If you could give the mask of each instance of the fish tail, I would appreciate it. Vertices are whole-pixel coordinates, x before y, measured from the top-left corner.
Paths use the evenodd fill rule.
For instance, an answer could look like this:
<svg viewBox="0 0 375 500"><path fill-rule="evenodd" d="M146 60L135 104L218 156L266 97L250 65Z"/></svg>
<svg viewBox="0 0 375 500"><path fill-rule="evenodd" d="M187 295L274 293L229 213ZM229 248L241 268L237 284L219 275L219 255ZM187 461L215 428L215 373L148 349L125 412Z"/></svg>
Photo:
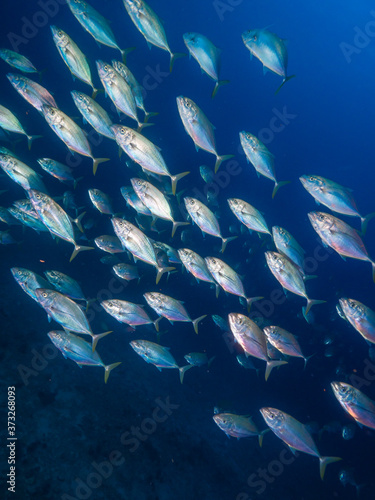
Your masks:
<svg viewBox="0 0 375 500"><path fill-rule="evenodd" d="M151 118L152 116L156 116L160 114L157 112L148 112L144 111L145 113L145 123L147 123L150 117Z"/></svg>
<svg viewBox="0 0 375 500"><path fill-rule="evenodd" d="M312 306L325 303L327 301L323 300L316 300L307 298L307 303L306 308L303 309L303 314L306 320L306 317Z"/></svg>
<svg viewBox="0 0 375 500"><path fill-rule="evenodd" d="M215 165L214 173L216 174L222 162L234 157L234 155L220 155L222 156L217 155Z"/></svg>
<svg viewBox="0 0 375 500"><path fill-rule="evenodd" d="M215 286L216 292L216 298L217 298L219 297L220 287L216 282Z"/></svg>
<svg viewBox="0 0 375 500"><path fill-rule="evenodd" d="M221 253L223 253L224 252L226 247L229 242L234 240L238 238L237 236L232 236L234 237L230 237L224 238L222 236L222 244Z"/></svg>
<svg viewBox="0 0 375 500"><path fill-rule="evenodd" d="M83 176L75 179L74 178L73 184L73 188L76 189L78 182L79 182L84 178Z"/></svg>
<svg viewBox="0 0 375 500"><path fill-rule="evenodd" d="M375 281L375 262L371 261L372 269L372 276L374 283Z"/></svg>
<svg viewBox="0 0 375 500"><path fill-rule="evenodd" d="M304 371L306 368L306 366L309 359L313 357L316 353L313 354L307 357L303 357L304 361Z"/></svg>
<svg viewBox="0 0 375 500"><path fill-rule="evenodd" d="M117 362L112 364L104 366L105 372L104 377L105 383L107 383L110 373L113 369L121 364L121 362Z"/></svg>
<svg viewBox="0 0 375 500"><path fill-rule="evenodd" d="M84 216L86 213L86 211L82 213L75 219L73 219L73 221L77 226L80 232L84 232L83 228L81 224L81 221Z"/></svg>
<svg viewBox="0 0 375 500"><path fill-rule="evenodd" d="M275 182L274 188L272 194L272 199L274 198L276 194L280 187L281 187L290 183L292 181L283 181L279 182L275 181Z"/></svg>
<svg viewBox="0 0 375 500"><path fill-rule="evenodd" d="M194 365L186 365L182 367L179 367L180 377L180 381L182 385L183 383L184 375L186 371L194 367Z"/></svg>
<svg viewBox="0 0 375 500"><path fill-rule="evenodd" d="M94 248L95 247L91 247L85 246L75 245L74 249L70 258L69 262L73 262L71 261L76 257L78 253L82 251L93 250Z"/></svg>
<svg viewBox="0 0 375 500"><path fill-rule="evenodd" d="M97 299L87 299L86 302L86 313L91 306L96 300Z"/></svg>
<svg viewBox="0 0 375 500"><path fill-rule="evenodd" d="M105 336L113 332L111 331L107 331L105 332L100 334L92 335L92 352L94 352L96 348L98 341Z"/></svg>
<svg viewBox="0 0 375 500"><path fill-rule="evenodd" d="M252 304L252 303L263 299L265 297L259 296L255 297L245 297L245 299L247 303L247 309L249 312Z"/></svg>
<svg viewBox="0 0 375 500"><path fill-rule="evenodd" d="M154 326L157 332L159 332L159 322L161 321L162 317L163 316L159 316L155 321L153 321Z"/></svg>
<svg viewBox="0 0 375 500"><path fill-rule="evenodd" d="M365 234L367 229L367 225L370 220L375 217L375 212L373 212L364 217L361 217L361 231L364 236Z"/></svg>
<svg viewBox="0 0 375 500"><path fill-rule="evenodd" d="M176 59L181 58L186 56L186 54L184 53L174 53L170 52L170 65L169 69L171 74L173 67L173 66Z"/></svg>
<svg viewBox="0 0 375 500"><path fill-rule="evenodd" d="M143 129L143 128L152 126L155 124L153 123L147 123L147 121L143 122L145 123L139 122L138 121L138 125L137 130L140 134Z"/></svg>
<svg viewBox="0 0 375 500"><path fill-rule="evenodd" d="M27 135L28 144L28 148L30 151L32 143L35 139L41 138L44 136L40 135Z"/></svg>
<svg viewBox="0 0 375 500"><path fill-rule="evenodd" d="M266 429L262 431L261 431L258 436L259 446L262 447L264 434L265 434L270 431L270 429Z"/></svg>
<svg viewBox="0 0 375 500"><path fill-rule="evenodd" d="M288 363L286 361L278 360L273 360L271 361L267 361L266 369L265 374L265 380L267 381L270 374L273 368L286 364Z"/></svg>
<svg viewBox="0 0 375 500"><path fill-rule="evenodd" d="M171 232L172 239L174 235L176 230L179 226L189 225L191 223L187 222L179 222L173 221L172 234Z"/></svg>
<svg viewBox="0 0 375 500"><path fill-rule="evenodd" d="M207 363L207 364L208 369L216 357L216 355L213 356L209 359Z"/></svg>
<svg viewBox="0 0 375 500"><path fill-rule="evenodd" d="M333 463L342 460L342 458L338 457L319 457L320 465L320 476L323 481L326 467L331 463Z"/></svg>
<svg viewBox="0 0 375 500"><path fill-rule="evenodd" d="M319 276L315 275L309 275L303 274L305 275L302 275L303 280L305 281L317 278Z"/></svg>
<svg viewBox="0 0 375 500"><path fill-rule="evenodd" d="M102 89L97 89L94 87L92 87L93 90L92 95L92 99L95 99L98 93L104 93L104 90Z"/></svg>
<svg viewBox="0 0 375 500"><path fill-rule="evenodd" d="M172 194L175 195L176 193L177 182L182 178L191 173L189 172L191 171L186 171L179 174L170 176L171 180L171 184Z"/></svg>
<svg viewBox="0 0 375 500"><path fill-rule="evenodd" d="M297 75L294 74L292 75L291 75L285 78L281 84L275 92L275 95L277 95L283 86L286 82L292 79Z"/></svg>
<svg viewBox="0 0 375 500"><path fill-rule="evenodd" d="M126 64L126 59L127 55L136 49L136 47L129 47L131 48L123 49L119 49L121 53L123 63Z"/></svg>
<svg viewBox="0 0 375 500"><path fill-rule="evenodd" d="M195 333L198 334L198 323L206 317L208 315L203 315L199 317L194 320L192 320L193 325Z"/></svg>
<svg viewBox="0 0 375 500"><path fill-rule="evenodd" d="M100 163L102 163L110 160L110 158L93 158L93 175L95 175L98 167Z"/></svg>
<svg viewBox="0 0 375 500"><path fill-rule="evenodd" d="M228 80L220 80L216 82L215 86L211 95L212 100L215 96L219 88L224 85L230 83L230 81Z"/></svg>
<svg viewBox="0 0 375 500"><path fill-rule="evenodd" d="M169 272L176 269L174 268L176 267L158 267L157 270L158 270L156 280L156 284L158 284L162 276L165 272Z"/></svg>

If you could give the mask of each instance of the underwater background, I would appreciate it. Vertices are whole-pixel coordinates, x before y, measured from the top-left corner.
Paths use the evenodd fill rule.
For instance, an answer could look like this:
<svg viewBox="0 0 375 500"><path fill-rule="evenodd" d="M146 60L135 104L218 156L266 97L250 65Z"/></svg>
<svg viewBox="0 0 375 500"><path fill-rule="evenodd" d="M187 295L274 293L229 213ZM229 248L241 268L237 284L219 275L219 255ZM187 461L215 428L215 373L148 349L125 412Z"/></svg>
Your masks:
<svg viewBox="0 0 375 500"><path fill-rule="evenodd" d="M375 400L375 352L335 310L339 298L350 296L375 309L374 289L369 263L349 259L345 262L335 252L322 246L306 215L317 207L297 178L304 174L322 175L352 189L361 215L374 212L375 12L372 2L229 1L163 0L148 2L162 19L172 51L187 52L181 35L192 30L206 35L222 52L221 78L231 80L211 99L214 84L191 57L177 60L170 74L168 53L148 46L131 21L121 0L90 1L110 22L120 47L137 47L127 58L128 66L145 89L145 108L158 113L143 134L160 147L171 173L192 172L179 182L174 208L177 221L186 216L182 196L206 197L205 184L199 173L199 165L214 166L214 156L196 149L182 126L175 101L179 94L193 99L216 127L215 134L218 154L235 154L236 166L231 172L223 162L214 183L215 210L224 236L239 235L220 256L220 241L189 225L181 243L181 228L171 240L169 222L159 221L160 239L176 248L190 247L204 257L215 254L242 275L247 294L265 297L253 310L262 326L276 324L297 335L305 356L313 355L304 371L302 360L292 358L264 382L264 361L253 360L258 371L244 369L235 359L240 350L214 323L209 315L247 311L237 298L221 291L217 300L212 287L179 270L155 284L155 271L140 262L141 281L122 282L114 276L110 266L99 261L105 254L98 249L81 254L69 264L71 245L53 241L50 235L14 226L9 229L17 244L1 245L0 305L1 333L2 424L6 430L6 387L16 386L16 494L6 490L7 453L1 461L3 498L42 499L123 499L292 500L372 498L374 487L374 431L358 427L339 405L329 385L334 379L347 380L354 374L364 380L360 390ZM48 156L64 163L78 161L73 174L81 179L74 193L77 206L86 212L88 242L103 234L114 234L109 216L100 214L91 205L87 190L96 187L111 196L115 211L135 221L119 191L138 173L112 141L102 138L93 147L95 157L110 157L111 161L100 165L94 178L90 159L70 154L39 114L15 93L5 75L12 69L0 60L0 103L14 111L28 132L42 135L28 151L25 140L14 145L5 133L0 144L15 150L24 162L40 173L52 197L61 197L68 188L43 172L35 159ZM42 84L52 93L59 107L86 130L70 95L71 89L90 93L86 85L70 76L54 45L49 27L52 23L67 32L88 57L96 87L101 87L94 61L118 59L119 53L96 42L77 22L64 1L32 2L14 0L0 4L0 47L15 49L32 60L43 73ZM79 367L54 349L46 333L59 328L15 282L9 268L24 267L42 275L47 268L60 270L79 281L87 298L97 299L86 314L95 332L114 331L98 344L104 363L122 362L104 385L102 368ZM159 291L183 301L192 318L207 314L195 336L191 324L160 322L161 344L169 347L180 366L188 352L205 352L215 360L208 366L188 370L182 386L176 370L158 370L138 357L128 344L133 339L157 340L153 326L132 329L110 317L99 305L100 301L115 298L142 304L145 291ZM271 237L242 232L226 201L231 197L242 198L261 210L269 226L285 226L312 258L314 279L306 283L310 297L327 300L313 309L308 323L302 315L303 298L292 295L274 304L272 292L282 289L267 267L263 252L274 249ZM319 479L318 458L300 453L294 458L288 450L288 464L279 461L285 445L270 432L265 435L260 449L257 438L229 439L213 422L214 409L252 416L259 429L266 426L258 410L266 405L281 409L309 426L321 455L339 456L343 460L328 467L324 481ZM288 40L289 74L297 75L275 95L282 78L270 72L263 74L261 62L251 56L240 38L243 31L263 27ZM242 129L259 136L274 155L277 179L292 181L271 198L272 182L257 175L240 148L239 133ZM21 188L4 175L0 178L1 191L0 206L7 207L24 195ZM375 225L372 220L363 239L370 256L375 258ZM117 124L117 115L102 93L96 98ZM156 408L167 408L165 421L155 422ZM337 215L359 230L359 220ZM342 428L352 424L350 439L343 439ZM50 12L37 16L46 2ZM139 439L132 434L135 427L142 429ZM131 119L122 122L133 127Z"/></svg>

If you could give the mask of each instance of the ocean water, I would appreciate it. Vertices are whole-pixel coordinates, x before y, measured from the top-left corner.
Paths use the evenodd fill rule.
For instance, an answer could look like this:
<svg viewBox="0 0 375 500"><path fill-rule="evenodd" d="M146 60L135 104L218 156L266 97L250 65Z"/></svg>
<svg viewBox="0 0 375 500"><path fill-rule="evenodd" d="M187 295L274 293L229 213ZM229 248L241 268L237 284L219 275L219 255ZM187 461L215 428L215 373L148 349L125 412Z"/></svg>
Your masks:
<svg viewBox="0 0 375 500"><path fill-rule="evenodd" d="M251 309L260 326L275 324L297 335L305 356L313 355L304 371L301 359L290 358L287 365L273 371L267 383L264 379L265 361L253 360L258 372L242 368L234 357L242 350L212 322L211 314L247 313L237 297L220 292L218 299L209 283L198 283L177 264L177 272L155 284L155 270L139 262L140 282L121 283L100 259L106 255L99 250L81 253L70 263L71 245L14 225L9 231L18 243L1 246L0 288L3 450L1 498L44 499L123 499L292 500L373 498L374 431L355 425L352 439L342 438L342 427L356 423L342 410L329 385L334 380L353 382L369 397L375 400L375 362L372 350L355 330L337 315L335 307L340 297L351 297L375 309L374 288L369 263L349 259L345 262L336 253L323 247L306 214L318 208L297 179L304 174L318 174L351 188L361 214L374 212L374 105L375 15L371 1L316 3L236 0L149 2L163 21L172 52L187 52L181 35L192 30L206 35L222 52L221 78L231 80L211 99L214 84L193 58L178 59L169 74L169 54L155 47L150 49L129 18L120 0L90 1L109 21L121 48L135 46L126 63L144 88L146 110L160 113L143 135L159 146L171 173L192 172L178 183L178 197L170 197L176 220L187 217L181 198L189 195L203 200L207 193L198 166L214 167L214 155L196 149L183 128L175 100L180 94L194 100L214 125L218 154L234 154L236 159L222 164L210 190L216 194L217 206L209 205L218 217L223 236L239 235L221 255L219 239L201 233L196 226L179 229L171 240L169 222L157 221L158 235L142 217L148 235L178 248L188 247L202 255L220 257L242 276L247 295L265 297ZM0 60L1 82L0 103L14 112L29 133L42 135L28 151L25 139L14 144L15 134L2 134L0 144L13 149L23 161L41 174L50 194L58 198L69 188L41 170L35 159L46 156L74 166L74 177L82 177L74 194L79 211L87 211L83 222L92 221L84 234L89 242L103 234L114 234L110 219L93 208L86 190L97 187L112 197L115 212L134 222L135 214L121 198L120 186L130 185L130 178L144 175L124 154L119 158L117 145L105 137L93 145L94 156L111 158L92 175L92 160L71 154L40 116L10 85L5 74L16 71ZM43 73L42 84L52 93L59 107L89 132L90 126L83 124L69 92L74 89L90 94L90 87L72 77L53 44L50 23L66 31L88 57L96 86L101 88L94 61L118 59L119 51L99 45L79 24L63 1L29 2L19 0L0 5L1 45L26 55ZM15 283L9 268L24 267L40 274L53 268L77 279L87 298L97 299L86 314L95 333L113 329L113 333L100 341L98 350L105 364L122 361L104 385L102 368L79 367L54 349L46 334L60 325L48 322L45 312ZM211 365L189 370L181 386L177 370L158 370L135 354L128 343L135 339L157 340L153 327L139 327L135 332L108 315L98 304L111 297L145 305L143 293L156 290L183 301L192 319L207 313L196 336L190 323L160 321L161 344L170 348L180 366L185 364L184 355L197 350L215 358ZM276 224L288 229L306 251L310 273L318 276L306 284L309 296L327 302L313 308L309 323L302 317L303 298L279 293L282 289L266 265L264 251L274 249L271 237L242 232L226 201L232 197L244 199L262 212L270 228ZM327 468L324 482L319 479L318 458L300 453L295 457L272 432L265 434L261 449L256 438L229 439L213 422L214 409L251 416L261 430L267 428L258 409L273 406L308 424L321 454L343 458ZM275 95L282 78L268 71L264 76L261 63L245 48L240 34L252 28L266 28L287 40L289 58L288 73L297 75ZM292 181L272 198L273 181L258 177L240 149L239 134L243 129L260 137L275 157L276 179ZM8 491L7 389L14 386L16 395L15 493ZM1 176L1 206L8 207L26 193L6 176ZM363 239L370 256L375 258L375 224L372 220ZM101 94L96 98L118 124L118 118L108 98ZM359 219L334 214L359 230ZM122 123L133 128L134 122L126 117Z"/></svg>

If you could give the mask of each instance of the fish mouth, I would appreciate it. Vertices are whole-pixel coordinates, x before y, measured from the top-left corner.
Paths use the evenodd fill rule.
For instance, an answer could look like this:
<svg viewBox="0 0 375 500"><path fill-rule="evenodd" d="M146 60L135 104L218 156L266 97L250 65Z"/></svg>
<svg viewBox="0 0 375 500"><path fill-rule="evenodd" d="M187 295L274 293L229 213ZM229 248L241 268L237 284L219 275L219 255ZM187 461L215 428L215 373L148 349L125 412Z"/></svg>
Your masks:
<svg viewBox="0 0 375 500"><path fill-rule="evenodd" d="M340 389L340 382L339 382L333 381L335 382L331 382L331 384L330 384L333 390L333 391L338 393Z"/></svg>
<svg viewBox="0 0 375 500"><path fill-rule="evenodd" d="M302 176L300 177L299 178L300 181L304 187L307 186L307 180L305 176Z"/></svg>

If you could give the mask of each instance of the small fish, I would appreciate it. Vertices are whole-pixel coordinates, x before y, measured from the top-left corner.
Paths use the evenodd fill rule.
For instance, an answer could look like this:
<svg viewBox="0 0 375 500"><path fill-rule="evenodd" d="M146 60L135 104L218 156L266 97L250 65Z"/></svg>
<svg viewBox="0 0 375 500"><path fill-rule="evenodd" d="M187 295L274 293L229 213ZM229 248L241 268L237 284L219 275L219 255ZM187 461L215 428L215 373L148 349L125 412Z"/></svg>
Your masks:
<svg viewBox="0 0 375 500"><path fill-rule="evenodd" d="M105 193L98 189L89 189L88 191L90 199L93 204L98 211L103 214L113 215L114 213L111 202L109 196Z"/></svg>
<svg viewBox="0 0 375 500"><path fill-rule="evenodd" d="M340 307L344 317L367 342L375 343L375 312L371 309L362 303L353 299L341 298L339 301Z"/></svg>
<svg viewBox="0 0 375 500"><path fill-rule="evenodd" d="M0 58L2 59L11 66L23 72L28 73L40 73L33 64L28 58L16 52L9 49L0 49Z"/></svg>
<svg viewBox="0 0 375 500"><path fill-rule="evenodd" d="M19 208L15 207L10 207L8 210L12 216L18 221L25 226L33 229L39 233L42 232L48 232L48 230L42 221L41 221L39 216L34 209L33 212L27 211L27 212Z"/></svg>
<svg viewBox="0 0 375 500"><path fill-rule="evenodd" d="M222 162L234 157L234 155L217 155L214 132L214 126L209 121L201 109L197 106L195 102L188 98L181 96L177 96L177 102L178 110L184 127L188 135L192 138L197 150L200 148L216 156L215 169L215 173L217 172Z"/></svg>
<svg viewBox="0 0 375 500"><path fill-rule="evenodd" d="M209 367L213 360L214 360L215 356L209 359L206 353L195 352L191 352L184 356L184 359L191 365L195 367L199 367L203 366L207 364L208 366Z"/></svg>
<svg viewBox="0 0 375 500"><path fill-rule="evenodd" d="M178 250L178 254L180 258L182 263L185 267L198 281L200 280L214 284L216 289L216 297L218 297L220 287L218 286L207 267L205 260L195 252L187 248L183 248Z"/></svg>
<svg viewBox="0 0 375 500"><path fill-rule="evenodd" d="M237 438L237 439L249 437L258 436L259 441L259 445L262 446L263 436L268 430L259 431L257 427L252 420L252 418L247 415L239 415L231 413L218 413L213 416L214 421L223 432L229 437L231 436Z"/></svg>
<svg viewBox="0 0 375 500"><path fill-rule="evenodd" d="M8 209L4 207L0 207L0 221L8 225L17 225L18 223L16 219L12 216Z"/></svg>
<svg viewBox="0 0 375 500"><path fill-rule="evenodd" d="M251 361L250 357L247 357L245 353L241 353L236 356L236 359L239 364L246 369L253 370L255 370L258 374L258 369L257 369L252 361Z"/></svg>
<svg viewBox="0 0 375 500"><path fill-rule="evenodd" d="M94 241L97 247L102 250L111 254L119 253L123 253L125 251L123 247L122 246L121 241L116 237L112 235L104 235L97 237Z"/></svg>
<svg viewBox="0 0 375 500"><path fill-rule="evenodd" d="M215 174L213 170L207 166L205 165L201 165L199 168L200 174L203 180L207 183L211 183L213 182L215 178Z"/></svg>
<svg viewBox="0 0 375 500"><path fill-rule="evenodd" d="M222 240L222 245L221 252L223 253L228 243L229 242L235 240L238 236L224 238L221 234L220 226L216 217L212 211L205 205L197 199L189 197L185 197L184 202L186 209L192 219L203 232L219 238Z"/></svg>
<svg viewBox="0 0 375 500"><path fill-rule="evenodd" d="M164 50L170 54L170 71L171 73L175 59L183 57L187 54L181 53L172 53L168 43L164 28L161 21L157 15L144 0L123 0L124 5L127 12L135 26L144 37L149 45L151 44Z"/></svg>
<svg viewBox="0 0 375 500"><path fill-rule="evenodd" d="M9 132L25 135L28 141L28 148L31 149L32 141L43 136L37 135L28 135L19 121L15 115L8 109L1 105L0 106L0 127Z"/></svg>
<svg viewBox="0 0 375 500"><path fill-rule="evenodd" d="M48 158L41 158L36 160L43 170L47 172L61 182L65 182L66 183L71 182L76 188L77 181L72 174L73 169L62 163L52 159Z"/></svg>
<svg viewBox="0 0 375 500"><path fill-rule="evenodd" d="M279 188L289 183L289 181L277 182L274 165L274 156L258 138L249 132L241 131L240 134L240 142L247 159L247 161L253 165L257 173L271 180L275 183L271 198L274 198Z"/></svg>
<svg viewBox="0 0 375 500"><path fill-rule="evenodd" d="M72 299L86 302L87 307L90 301L86 300L80 285L76 280L65 274L59 271L53 270L48 270L44 272L46 277L49 282L56 290Z"/></svg>
<svg viewBox="0 0 375 500"><path fill-rule="evenodd" d="M370 262L372 266L372 275L374 283L375 281L375 263L369 256L362 240L357 231L344 222L330 214L319 212L311 212L307 214L314 229L320 237L324 244L332 248L343 258L348 257L364 261Z"/></svg>
<svg viewBox="0 0 375 500"><path fill-rule="evenodd" d="M358 389L346 383L340 382L332 382L331 385L335 396L343 408L349 415L355 419L358 424L375 430L375 402L368 397Z"/></svg>
<svg viewBox="0 0 375 500"><path fill-rule="evenodd" d="M48 105L58 108L54 98L48 90L43 87L39 84L28 78L21 75L9 73L6 76L12 85L19 94L31 105L41 113L43 105Z"/></svg>
<svg viewBox="0 0 375 500"><path fill-rule="evenodd" d="M168 260L171 264L181 264L181 261L177 250L176 250L169 245L163 242L157 241L151 239L151 242L155 249L160 249L166 253Z"/></svg>
<svg viewBox="0 0 375 500"><path fill-rule="evenodd" d="M159 331L159 327L158 324L162 317L158 317L156 320L152 320L144 309L142 305L135 304L124 300L111 299L109 300L102 301L100 305L104 308L106 312L112 316L118 321L129 325L133 327L143 325L153 324L156 330Z"/></svg>
<svg viewBox="0 0 375 500"><path fill-rule="evenodd" d="M0 155L0 167L11 179L22 187L26 191L31 189L35 189L44 192L48 192L41 178L32 168L28 166L24 163L13 156L7 155Z"/></svg>
<svg viewBox="0 0 375 500"><path fill-rule="evenodd" d="M230 328L229 329L228 321L222 317L218 315L212 315L212 318L215 324L224 332L228 332Z"/></svg>
<svg viewBox="0 0 375 500"><path fill-rule="evenodd" d="M121 194L126 202L128 206L130 206L139 214L148 216L152 216L151 211L147 208L131 186L130 186L120 188Z"/></svg>
<svg viewBox="0 0 375 500"><path fill-rule="evenodd" d="M97 352L93 352L90 344L79 337L73 334L62 331L50 331L47 335L55 346L60 350L64 357L72 360L79 366L98 366L103 367L105 371L104 376L105 383L107 383L110 373L113 369L121 364L121 362L114 363L109 365L105 365Z"/></svg>
<svg viewBox="0 0 375 500"><path fill-rule="evenodd" d="M243 223L250 231L254 230L255 231L271 235L270 231L264 218L262 214L254 207L248 203L240 199L235 198L231 198L227 200L230 208L239 221Z"/></svg>
<svg viewBox="0 0 375 500"><path fill-rule="evenodd" d="M191 319L182 302L166 295L154 292L144 293L144 297L149 306L159 315L168 319L172 324L174 321L191 322L193 325L195 333L198 334L198 325L200 321L204 319L207 315L203 315L193 320Z"/></svg>
<svg viewBox="0 0 375 500"><path fill-rule="evenodd" d="M278 251L283 254L291 260L298 268L303 275L305 275L304 268L305 251L303 249L289 232L283 228L278 226L272 226L272 234L275 245Z"/></svg>
<svg viewBox="0 0 375 500"><path fill-rule="evenodd" d="M303 354L300 346L295 336L289 332L277 326L266 326L263 330L270 344L283 354L288 356L299 357L305 360L305 367L308 360Z"/></svg>
<svg viewBox="0 0 375 500"><path fill-rule="evenodd" d="M71 95L77 108L83 117L83 123L88 122L94 129L98 133L110 139L115 140L114 132L111 130L112 122L107 112L92 98L81 92L71 91Z"/></svg>
<svg viewBox="0 0 375 500"><path fill-rule="evenodd" d="M52 129L61 140L65 143L69 150L91 158L93 162L93 172L95 176L98 165L103 162L109 161L109 158L94 158L92 154L91 147L85 134L81 128L69 117L64 113L58 109L51 106L43 105L42 110L44 118Z"/></svg>
<svg viewBox="0 0 375 500"><path fill-rule="evenodd" d="M288 54L285 40L281 39L275 34L265 29L254 29L252 30L248 30L242 33L242 39L245 45L253 56L260 60L263 65L263 68L266 68L283 78L282 83L276 91L276 95L283 85L289 80L295 77L295 75L287 76Z"/></svg>
<svg viewBox="0 0 375 500"><path fill-rule="evenodd" d="M292 451L299 451L318 457L320 464L320 476L323 481L326 466L342 459L338 457L324 457L319 453L311 435L306 426L289 415L277 409L268 407L260 408L260 411L266 423L274 433L278 437L287 444Z"/></svg>
<svg viewBox="0 0 375 500"><path fill-rule="evenodd" d="M189 52L198 63L202 70L216 82L211 97L214 98L220 86L229 83L229 80L219 80L219 76L221 64L221 50L216 47L206 36L195 32L188 32L183 35L184 42Z"/></svg>
<svg viewBox="0 0 375 500"><path fill-rule="evenodd" d="M130 281L134 279L138 279L140 278L137 267L124 263L120 263L113 266L113 270L118 277L127 281Z"/></svg>
<svg viewBox="0 0 375 500"><path fill-rule="evenodd" d="M48 288L50 284L42 277L36 273L27 269L18 267L12 267L11 272L13 276L17 283L21 286L22 290L34 300L39 303L36 293L36 290L40 288Z"/></svg>

